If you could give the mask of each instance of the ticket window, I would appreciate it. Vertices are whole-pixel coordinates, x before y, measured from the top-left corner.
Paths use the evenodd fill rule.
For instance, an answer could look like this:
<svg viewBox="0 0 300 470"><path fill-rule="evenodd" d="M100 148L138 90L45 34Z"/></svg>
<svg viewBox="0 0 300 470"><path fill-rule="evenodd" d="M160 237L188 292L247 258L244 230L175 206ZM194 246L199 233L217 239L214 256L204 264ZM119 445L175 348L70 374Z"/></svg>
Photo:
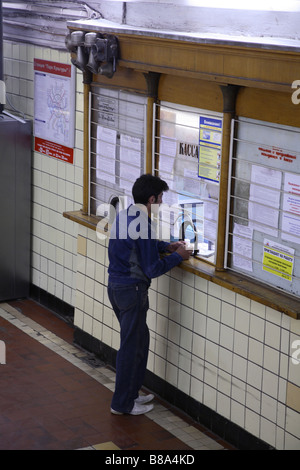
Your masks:
<svg viewBox="0 0 300 470"><path fill-rule="evenodd" d="M164 194L163 204L160 210L160 216L159 225L161 238L173 240L184 240L192 246L195 256L202 258L214 263L217 241L219 189L221 158L222 126L222 114L165 102L161 102L159 105L155 105L154 144L153 170L169 185L169 191Z"/></svg>
<svg viewBox="0 0 300 470"><path fill-rule="evenodd" d="M230 202L229 206L227 227L228 231L227 237L228 243L226 259L226 267L230 270L238 272L289 293L299 296L300 292L300 136L298 128L245 118L239 118L232 122L232 150L230 170L231 176L229 191Z"/></svg>
<svg viewBox="0 0 300 470"><path fill-rule="evenodd" d="M147 99L139 95L119 90L114 90L93 85L90 100L90 168L89 197L89 210L91 215L104 216L104 210L109 204L117 208L127 207L132 201L132 185L139 176L145 172L145 143Z"/></svg>

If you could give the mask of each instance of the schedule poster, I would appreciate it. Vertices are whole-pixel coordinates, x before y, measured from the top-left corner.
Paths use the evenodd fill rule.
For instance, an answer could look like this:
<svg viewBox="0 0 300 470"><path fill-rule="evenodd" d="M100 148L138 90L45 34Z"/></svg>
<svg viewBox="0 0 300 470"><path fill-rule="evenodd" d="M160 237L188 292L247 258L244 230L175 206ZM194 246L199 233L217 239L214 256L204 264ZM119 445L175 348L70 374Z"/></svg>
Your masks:
<svg viewBox="0 0 300 470"><path fill-rule="evenodd" d="M75 132L75 74L72 65L58 63L40 59L34 59L34 124L35 146L36 151L59 159L73 164L73 159Z"/></svg>
<svg viewBox="0 0 300 470"><path fill-rule="evenodd" d="M222 119L208 118L200 115L200 119L199 160L199 177L205 179L218 183L220 179L221 148L222 126Z"/></svg>

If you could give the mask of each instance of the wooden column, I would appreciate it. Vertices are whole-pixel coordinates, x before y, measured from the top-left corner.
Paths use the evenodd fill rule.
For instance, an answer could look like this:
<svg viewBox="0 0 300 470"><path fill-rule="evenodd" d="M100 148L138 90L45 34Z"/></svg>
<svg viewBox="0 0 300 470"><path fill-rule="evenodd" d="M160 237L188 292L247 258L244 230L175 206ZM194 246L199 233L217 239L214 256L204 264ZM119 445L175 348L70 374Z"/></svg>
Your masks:
<svg viewBox="0 0 300 470"><path fill-rule="evenodd" d="M228 189L228 179L230 176L228 173L229 169L230 147L231 126L231 122L235 115L235 108L236 98L240 87L233 85L220 85L223 96L223 123L222 144L221 167L219 202L218 227L216 265L216 271L224 271L224 265L226 241L226 219L227 211Z"/></svg>
<svg viewBox="0 0 300 470"><path fill-rule="evenodd" d="M153 114L153 106L156 101L157 103L158 91L158 86L160 77L160 73L150 72L148 73L143 73L147 83L147 93L148 97L147 104L147 120L146 143L146 173L152 173L152 169L153 143L153 124L155 117Z"/></svg>
<svg viewBox="0 0 300 470"><path fill-rule="evenodd" d="M84 125L83 130L84 134L83 143L83 191L83 205L81 210L84 215L88 215L89 207L89 195L90 191L89 184L89 177L90 167L89 163L90 157L90 133L89 110L90 87L92 80L92 73L88 72L84 72L83 76L84 92Z"/></svg>

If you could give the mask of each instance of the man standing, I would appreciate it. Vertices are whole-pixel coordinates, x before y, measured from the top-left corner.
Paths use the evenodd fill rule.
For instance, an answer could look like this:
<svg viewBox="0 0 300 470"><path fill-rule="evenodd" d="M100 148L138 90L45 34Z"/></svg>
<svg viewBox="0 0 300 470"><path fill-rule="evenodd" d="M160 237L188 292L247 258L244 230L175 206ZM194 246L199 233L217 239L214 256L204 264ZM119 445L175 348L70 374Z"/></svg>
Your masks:
<svg viewBox="0 0 300 470"><path fill-rule="evenodd" d="M118 214L112 228L109 244L108 293L109 298L120 325L120 348L117 354L116 367L116 379L115 390L111 405L111 413L116 414L128 414L137 415L146 413L152 409L153 405L146 404L153 400L153 395L139 396L139 391L143 382L147 364L149 345L149 332L146 322L146 315L149 307L148 290L152 278L162 275L190 257L191 252L186 249L183 242L170 243L158 241L153 231L153 225L151 221L151 213L153 208L157 208L162 202L163 192L169 189L167 183L158 177L147 174L137 179L132 188L132 193L135 204ZM162 252L170 252L170 256L160 257Z"/></svg>

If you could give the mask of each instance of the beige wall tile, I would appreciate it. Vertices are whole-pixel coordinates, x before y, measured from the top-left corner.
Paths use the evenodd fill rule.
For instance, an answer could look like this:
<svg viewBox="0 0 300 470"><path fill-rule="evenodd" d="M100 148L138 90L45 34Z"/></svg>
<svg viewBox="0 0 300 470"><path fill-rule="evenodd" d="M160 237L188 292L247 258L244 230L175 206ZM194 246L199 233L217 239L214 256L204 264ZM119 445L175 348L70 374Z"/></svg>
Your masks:
<svg viewBox="0 0 300 470"><path fill-rule="evenodd" d="M287 406L295 410L300 413L300 387L297 386L289 382L288 381L287 388ZM300 422L300 417L299 419L299 424Z"/></svg>

